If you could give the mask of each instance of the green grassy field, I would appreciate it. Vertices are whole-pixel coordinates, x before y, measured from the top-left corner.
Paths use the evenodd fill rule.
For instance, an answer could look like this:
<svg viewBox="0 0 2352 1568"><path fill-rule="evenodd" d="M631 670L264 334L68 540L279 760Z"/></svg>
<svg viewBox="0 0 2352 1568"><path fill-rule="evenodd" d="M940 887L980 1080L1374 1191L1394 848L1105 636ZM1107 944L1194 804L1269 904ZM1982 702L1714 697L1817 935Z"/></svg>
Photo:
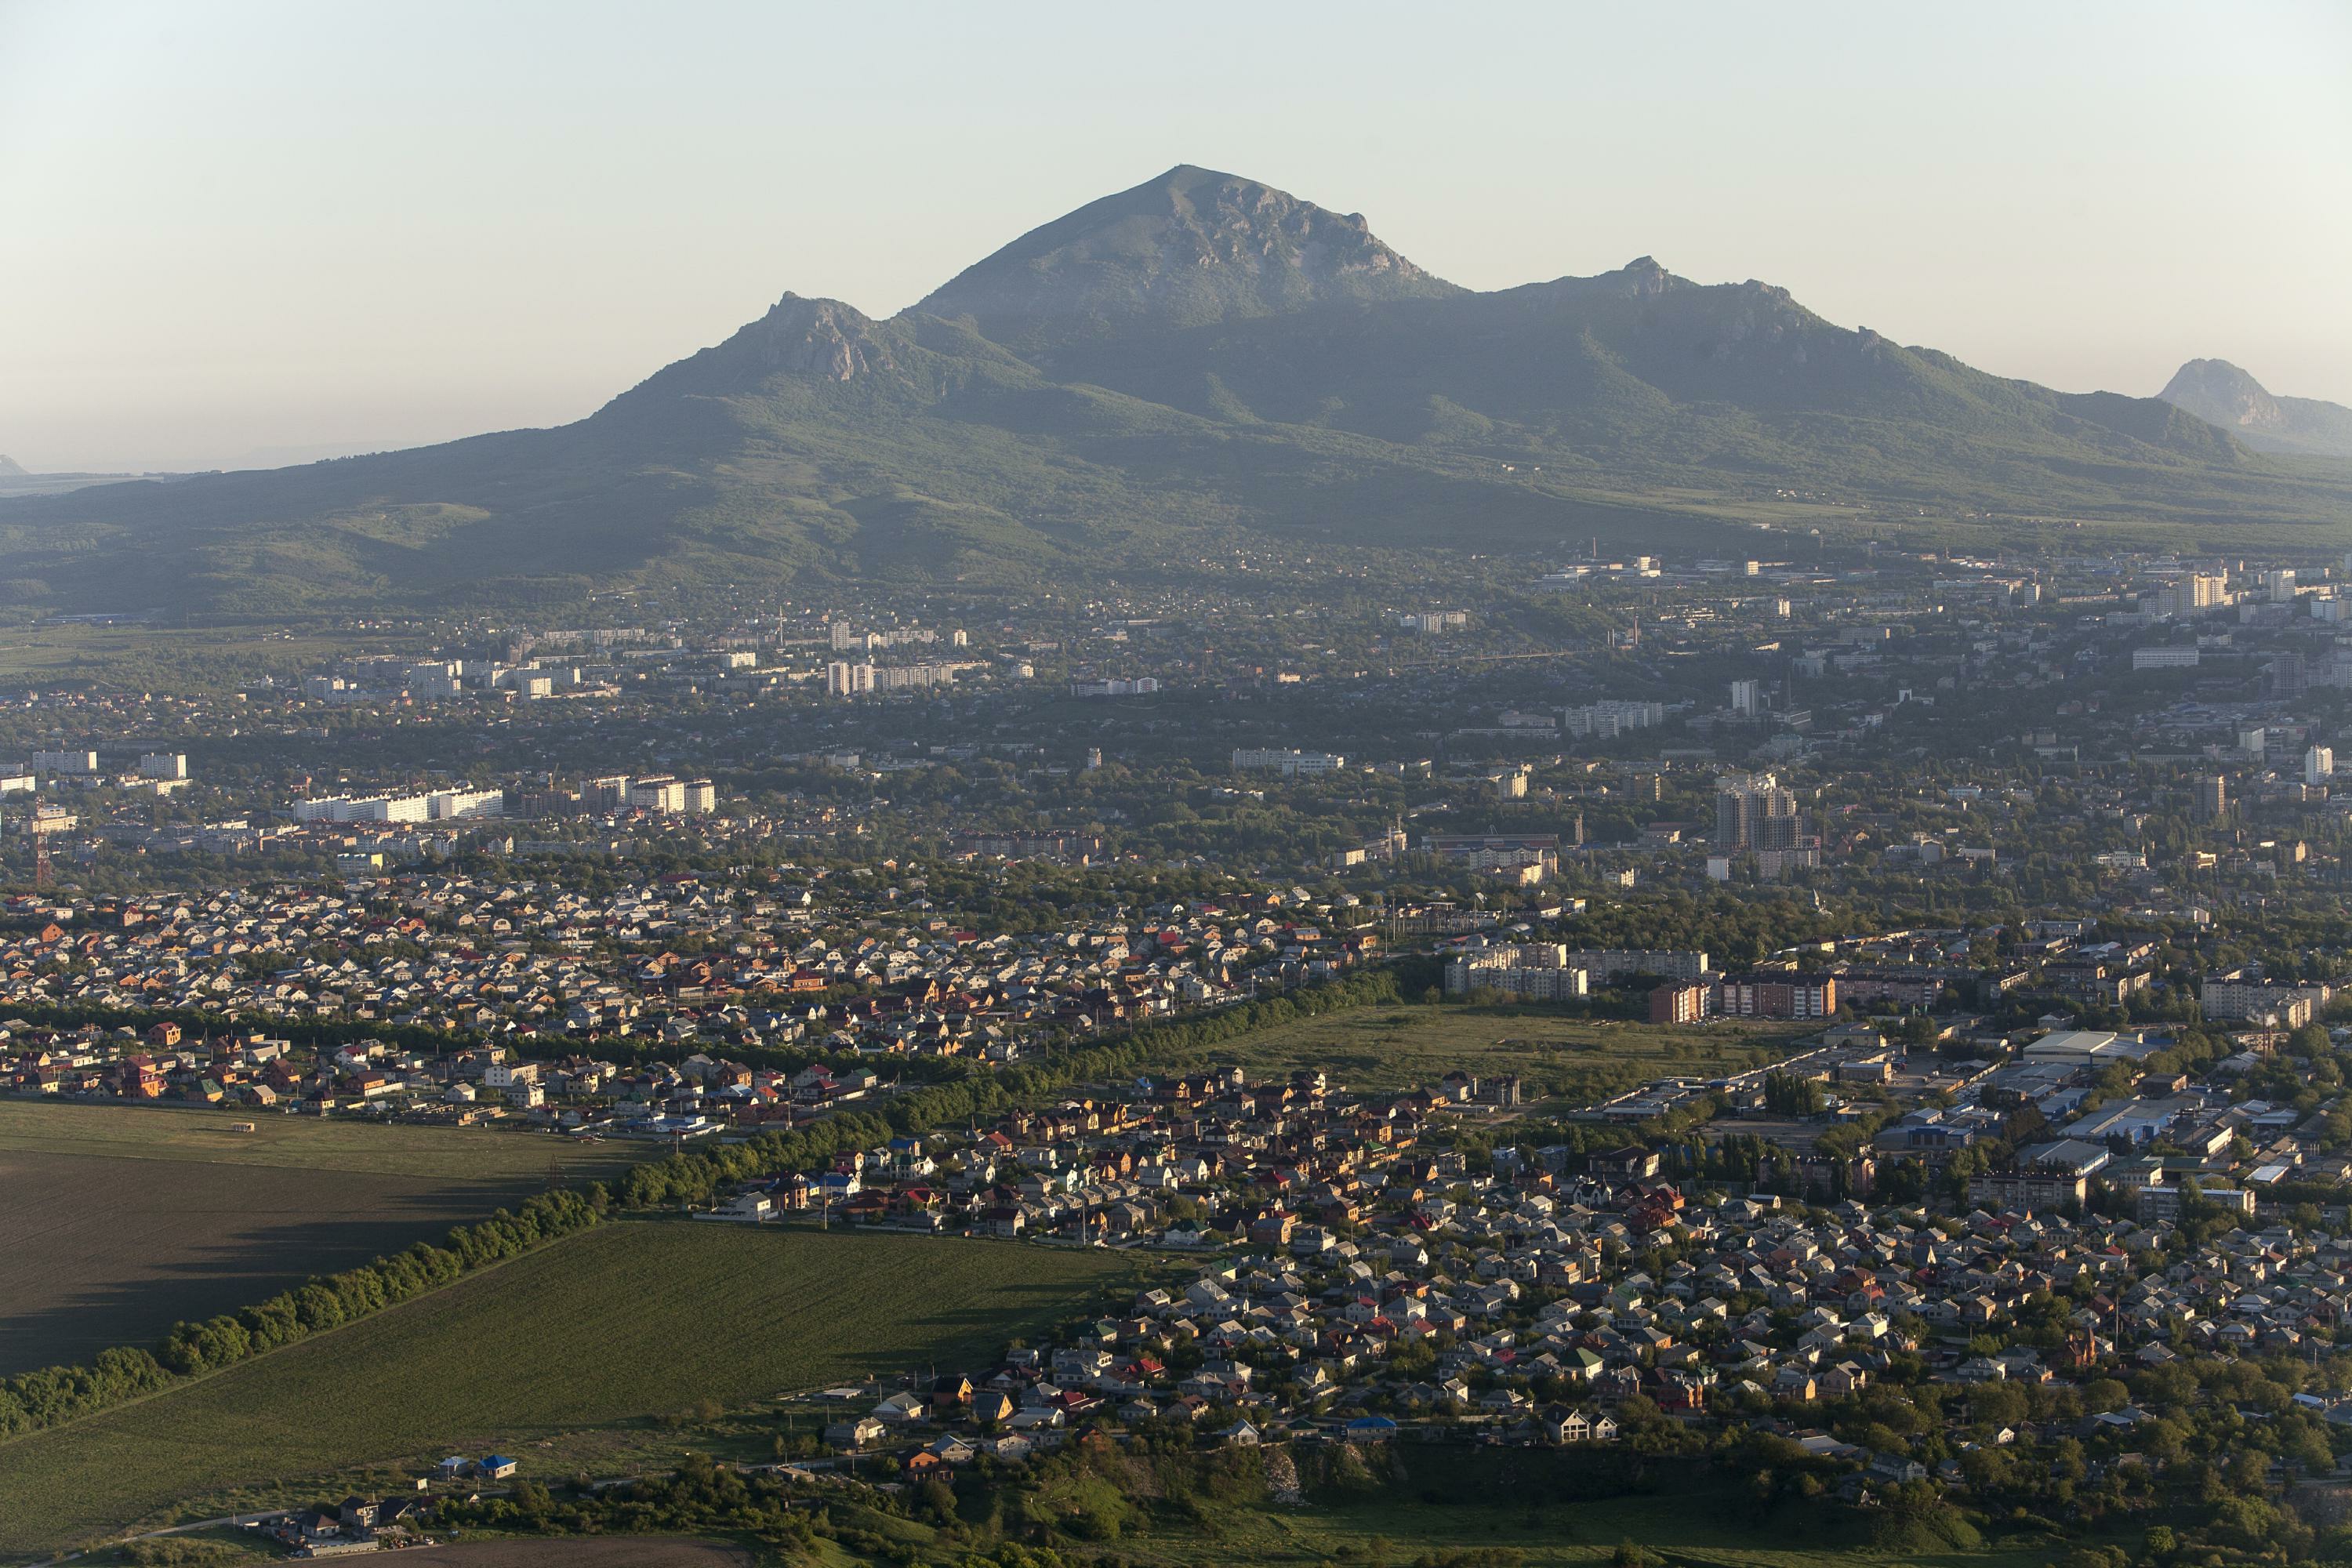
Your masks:
<svg viewBox="0 0 2352 1568"><path fill-rule="evenodd" d="M553 1179L601 1174L626 1160L625 1145L579 1145L554 1136L423 1127L380 1127L275 1115L259 1120L251 1134L231 1131L237 1118L211 1110L0 1101L0 1375L88 1358L112 1344L153 1342L180 1319L199 1319L261 1300L313 1275L348 1268L519 1202Z"/></svg>
<svg viewBox="0 0 2352 1568"><path fill-rule="evenodd" d="M1156 1265L1139 1255L950 1239L774 1230L674 1221L612 1223L467 1279L456 1287L131 1405L0 1447L0 1555L33 1554L154 1519L194 1518L325 1495L365 1479L362 1472L501 1447L541 1477L625 1467L677 1451L678 1440L645 1425L709 1400L734 1408L859 1373L982 1365L1020 1338L1138 1280Z"/></svg>
<svg viewBox="0 0 2352 1568"><path fill-rule="evenodd" d="M1565 1017L1533 1008L1450 1006L1359 1008L1274 1027L1202 1049L1202 1060L1239 1064L1255 1075L1319 1067L1336 1081L1361 1089L1393 1089L1432 1083L1457 1068L1480 1077L1516 1072L1532 1093L1556 1094L1581 1103L1666 1075L1706 1076L1759 1064L1782 1053L1800 1032L1788 1026L1720 1022L1678 1026Z"/></svg>
<svg viewBox="0 0 2352 1568"><path fill-rule="evenodd" d="M350 649L352 635L347 628L292 620L191 627L159 623L105 626L52 622L0 628L0 678L16 683L218 693L268 676L294 679ZM395 646L403 639L379 636Z"/></svg>
<svg viewBox="0 0 2352 1568"><path fill-rule="evenodd" d="M551 1175L593 1175L619 1168L639 1151L620 1143L584 1144L556 1135L495 1129L374 1124L273 1113L233 1113L205 1108L67 1103L17 1098L0 1100L0 1152L79 1154L455 1180L543 1180ZM254 1122L250 1133L232 1130L243 1120Z"/></svg>

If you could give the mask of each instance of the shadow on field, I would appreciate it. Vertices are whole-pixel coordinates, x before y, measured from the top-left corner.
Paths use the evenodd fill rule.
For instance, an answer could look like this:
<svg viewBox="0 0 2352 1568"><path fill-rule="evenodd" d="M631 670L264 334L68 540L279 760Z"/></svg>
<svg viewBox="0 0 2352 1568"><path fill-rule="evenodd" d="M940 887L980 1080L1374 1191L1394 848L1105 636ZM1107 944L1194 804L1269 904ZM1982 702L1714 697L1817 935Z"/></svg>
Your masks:
<svg viewBox="0 0 2352 1568"><path fill-rule="evenodd" d="M539 1187L537 1183L419 1184L414 1179L77 1157L74 1182L16 1189L11 1200L34 1205L0 1280L0 1377L46 1365L86 1362L110 1345L152 1346L177 1321L197 1321L258 1302L320 1275L331 1274L423 1241L439 1242L452 1226L519 1204Z"/></svg>

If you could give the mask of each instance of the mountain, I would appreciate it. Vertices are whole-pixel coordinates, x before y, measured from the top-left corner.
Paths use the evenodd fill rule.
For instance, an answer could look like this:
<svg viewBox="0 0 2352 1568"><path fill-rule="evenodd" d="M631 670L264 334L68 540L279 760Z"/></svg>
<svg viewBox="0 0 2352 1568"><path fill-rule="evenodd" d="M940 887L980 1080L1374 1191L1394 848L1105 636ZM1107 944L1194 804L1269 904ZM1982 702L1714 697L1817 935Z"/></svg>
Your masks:
<svg viewBox="0 0 2352 1568"><path fill-rule="evenodd" d="M1857 518L2055 517L2107 522L2128 535L2244 542L2254 527L2296 540L2352 518L2352 474L2303 458L2262 456L2171 401L2056 392L1823 319L1768 283L1694 283L1645 257L1614 271L1480 294L1438 279L1378 239L1365 224L1251 181L1186 166L1031 231L890 320L793 293L729 338L662 370L578 423L272 470L200 475L0 502L0 607L338 612L388 604L436 608L570 606L614 585L695 593L847 580L1008 585L1199 573L1203 556L1234 547L1509 550L1535 561L1591 539L1749 552L1758 522L1836 531Z"/></svg>
<svg viewBox="0 0 2352 1568"><path fill-rule="evenodd" d="M1614 272L1498 291L1404 300L1374 310L1301 310L1277 317L1201 327L1162 324L1073 339L1028 356L1058 379L1100 384L1208 416L1334 426L1418 447L1460 440L1482 420L1505 452L1516 442L1550 443L1556 457L1625 472L1687 466L1822 472L1817 455L1834 446L1875 445L1923 479L1921 447L1942 446L1956 457L1977 444L2060 444L2077 460L2191 461L2235 466L2244 455L2211 426L2152 400L2063 394L1979 373L1950 357L1828 322L1769 284L1694 284L1644 256ZM1726 447L1793 439L1799 450L1742 456Z"/></svg>
<svg viewBox="0 0 2352 1568"><path fill-rule="evenodd" d="M4 454L0 454L0 478L16 478L27 476L27 471L14 460Z"/></svg>
<svg viewBox="0 0 2352 1568"><path fill-rule="evenodd" d="M913 308L919 312L947 319L968 318L992 341L1020 346L1118 331L1132 324L1184 327L1270 316L1313 306L1446 297L1465 292L1419 268L1374 237L1360 215L1341 216L1252 180L1181 164L1154 180L1092 203L1024 236L966 269Z"/></svg>
<svg viewBox="0 0 2352 1568"><path fill-rule="evenodd" d="M2162 399L2230 432L2256 450L2306 454L2332 458L2352 458L2352 408L2319 400L2275 396L2238 365L2220 359L2197 359L2185 363L2158 395Z"/></svg>

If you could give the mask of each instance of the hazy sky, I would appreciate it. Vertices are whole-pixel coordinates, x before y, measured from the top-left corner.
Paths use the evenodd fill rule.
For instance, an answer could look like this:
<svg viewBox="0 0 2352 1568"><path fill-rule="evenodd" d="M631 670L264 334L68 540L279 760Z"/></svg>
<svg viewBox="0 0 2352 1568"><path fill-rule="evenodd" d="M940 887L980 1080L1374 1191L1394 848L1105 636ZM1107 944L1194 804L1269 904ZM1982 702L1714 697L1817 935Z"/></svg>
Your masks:
<svg viewBox="0 0 2352 1568"><path fill-rule="evenodd" d="M1697 280L1770 279L1825 316L2066 389L2154 393L2185 357L2229 357L2282 393L2352 401L2352 4L1851 5L760 5L110 4L105 0L0 0L0 450L37 469L232 466L564 421L755 316L787 289L887 314L1024 229L1184 161L1241 173L1347 212L1433 271L1476 289L1612 268L1645 252Z"/></svg>

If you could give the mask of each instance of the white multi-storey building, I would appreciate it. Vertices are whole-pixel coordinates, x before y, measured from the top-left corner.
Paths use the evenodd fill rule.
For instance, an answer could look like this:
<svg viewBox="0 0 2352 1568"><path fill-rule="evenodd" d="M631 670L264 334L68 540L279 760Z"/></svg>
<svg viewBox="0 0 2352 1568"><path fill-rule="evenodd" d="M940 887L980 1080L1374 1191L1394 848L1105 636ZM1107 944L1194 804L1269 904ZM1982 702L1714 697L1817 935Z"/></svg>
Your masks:
<svg viewBox="0 0 2352 1568"><path fill-rule="evenodd" d="M1570 963L1562 943L1534 943L1487 947L1448 961L1444 972L1444 987L1449 994L1461 994L1483 988L1528 999L1570 1000L1588 994L1589 981L1586 971Z"/></svg>
<svg viewBox="0 0 2352 1568"><path fill-rule="evenodd" d="M1273 770L1286 776L1316 775L1328 773L1344 768L1347 759L1339 754L1305 752L1295 749L1258 749L1238 748L1232 752L1232 765L1237 770Z"/></svg>
<svg viewBox="0 0 2352 1568"><path fill-rule="evenodd" d="M501 816L505 812L505 797L503 790L457 790L435 793L427 797L428 817L433 820L446 820Z"/></svg>
<svg viewBox="0 0 2352 1568"><path fill-rule="evenodd" d="M502 790L459 789L409 795L331 795L295 802L290 813L299 822L369 823L417 823L500 816L505 813L505 795Z"/></svg>
<svg viewBox="0 0 2352 1568"><path fill-rule="evenodd" d="M1657 726L1664 722L1664 706L1659 702L1611 700L1589 705L1563 710L1565 733L1575 738L1613 739L1622 732Z"/></svg>
<svg viewBox="0 0 2352 1568"><path fill-rule="evenodd" d="M1703 951L1641 950L1579 950L1568 953L1566 963L1587 971L1604 984L1630 974L1650 974L1674 982L1695 983L1706 978L1710 973L1709 954Z"/></svg>
<svg viewBox="0 0 2352 1568"><path fill-rule="evenodd" d="M299 822L425 822L432 816L429 795L401 796L383 795L359 797L341 795L315 798L296 803L291 811Z"/></svg>
<svg viewBox="0 0 2352 1568"><path fill-rule="evenodd" d="M629 787L629 804L632 808L665 813L683 813L686 809L687 785L673 776L665 774L635 779Z"/></svg>
<svg viewBox="0 0 2352 1568"><path fill-rule="evenodd" d="M1426 634L1433 634L1466 628L1468 616L1464 610L1430 612L1409 612L1399 615L1399 624L1403 629Z"/></svg>

